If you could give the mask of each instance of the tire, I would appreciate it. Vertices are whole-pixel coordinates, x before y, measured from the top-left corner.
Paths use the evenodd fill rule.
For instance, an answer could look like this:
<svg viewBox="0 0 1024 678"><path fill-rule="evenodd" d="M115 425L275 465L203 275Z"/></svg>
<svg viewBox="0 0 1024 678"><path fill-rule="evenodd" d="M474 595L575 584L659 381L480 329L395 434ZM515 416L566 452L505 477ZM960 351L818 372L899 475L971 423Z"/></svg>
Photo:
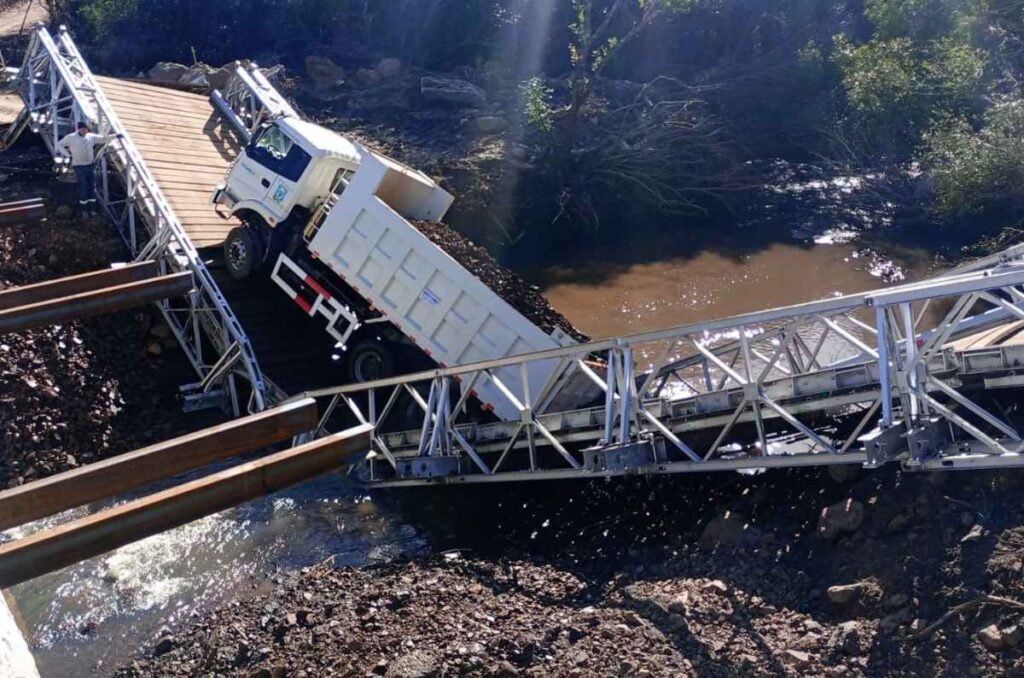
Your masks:
<svg viewBox="0 0 1024 678"><path fill-rule="evenodd" d="M396 375L396 360L394 352L388 343L374 339L364 339L350 347L347 362L347 374L350 383L362 383L390 377Z"/></svg>
<svg viewBox="0 0 1024 678"><path fill-rule="evenodd" d="M234 280L242 280L251 276L260 266L262 262L262 247L257 237L250 229L243 227L235 227L229 233L224 243L224 258L226 267L229 274Z"/></svg>

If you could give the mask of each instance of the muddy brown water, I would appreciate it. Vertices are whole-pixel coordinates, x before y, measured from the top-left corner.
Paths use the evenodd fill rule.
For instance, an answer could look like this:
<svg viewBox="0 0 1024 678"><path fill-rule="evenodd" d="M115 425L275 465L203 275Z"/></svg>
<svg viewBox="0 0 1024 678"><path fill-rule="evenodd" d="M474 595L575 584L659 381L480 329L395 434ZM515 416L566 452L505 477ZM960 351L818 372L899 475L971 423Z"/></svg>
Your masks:
<svg viewBox="0 0 1024 678"><path fill-rule="evenodd" d="M534 274L545 286L544 295L576 325L595 338L616 336L702 321L871 289L883 284L853 247L848 245L820 246L809 248L777 243L762 251L736 258L709 251L692 257L633 264L603 280L591 281L586 278L591 266L545 269ZM911 276L918 276L926 269L920 262L914 262Z"/></svg>

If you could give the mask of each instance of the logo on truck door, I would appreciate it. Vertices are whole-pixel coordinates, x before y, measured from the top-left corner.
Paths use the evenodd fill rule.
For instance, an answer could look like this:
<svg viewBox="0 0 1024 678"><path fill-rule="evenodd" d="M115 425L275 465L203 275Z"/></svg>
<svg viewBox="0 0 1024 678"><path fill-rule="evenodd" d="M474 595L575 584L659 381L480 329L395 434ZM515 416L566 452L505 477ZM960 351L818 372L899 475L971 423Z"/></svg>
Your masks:
<svg viewBox="0 0 1024 678"><path fill-rule="evenodd" d="M279 181L278 182L274 189L271 199L280 205L285 199L289 193L289 189L283 182Z"/></svg>

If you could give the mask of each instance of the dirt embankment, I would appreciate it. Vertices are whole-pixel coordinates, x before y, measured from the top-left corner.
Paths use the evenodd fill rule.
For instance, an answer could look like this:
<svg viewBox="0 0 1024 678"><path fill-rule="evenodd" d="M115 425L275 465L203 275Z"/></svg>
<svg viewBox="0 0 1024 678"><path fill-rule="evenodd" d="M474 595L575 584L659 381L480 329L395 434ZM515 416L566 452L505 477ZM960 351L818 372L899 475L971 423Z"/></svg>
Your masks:
<svg viewBox="0 0 1024 678"><path fill-rule="evenodd" d="M186 372L167 330L148 307L116 314L0 336L0 487L14 486L180 434L199 425L197 418L184 416L174 395ZM36 225L0 227L0 289L103 268L113 262L126 260L127 253L107 223L57 217Z"/></svg>
<svg viewBox="0 0 1024 678"><path fill-rule="evenodd" d="M1024 479L1006 474L908 476L889 469L870 474L853 484L835 484L822 472L776 473L744 480L670 479L657 483L583 484L523 500L528 490L507 490L503 504L495 495L444 496L449 505L473 503L475 520L491 526L496 557L466 554L359 569L333 570L327 565L284 576L270 594L226 608L155 639L142 658L118 670L119 676L216 674L238 676L549 676L1001 675L1024 671L1024 536L1024 512L1017 501ZM989 600L947 616L958 604ZM487 522L491 504L503 523Z"/></svg>

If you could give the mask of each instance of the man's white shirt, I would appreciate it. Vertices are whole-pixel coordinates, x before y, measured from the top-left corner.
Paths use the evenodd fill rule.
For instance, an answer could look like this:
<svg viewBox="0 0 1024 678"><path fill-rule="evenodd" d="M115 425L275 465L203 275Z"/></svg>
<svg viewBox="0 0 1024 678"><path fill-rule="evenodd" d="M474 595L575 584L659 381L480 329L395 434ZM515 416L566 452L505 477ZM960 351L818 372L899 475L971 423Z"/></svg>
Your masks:
<svg viewBox="0 0 1024 678"><path fill-rule="evenodd" d="M113 135L102 135L91 133L81 135L76 132L72 132L60 140L58 147L65 155L70 157L73 166L91 165L95 160L95 149L97 145L112 140Z"/></svg>

